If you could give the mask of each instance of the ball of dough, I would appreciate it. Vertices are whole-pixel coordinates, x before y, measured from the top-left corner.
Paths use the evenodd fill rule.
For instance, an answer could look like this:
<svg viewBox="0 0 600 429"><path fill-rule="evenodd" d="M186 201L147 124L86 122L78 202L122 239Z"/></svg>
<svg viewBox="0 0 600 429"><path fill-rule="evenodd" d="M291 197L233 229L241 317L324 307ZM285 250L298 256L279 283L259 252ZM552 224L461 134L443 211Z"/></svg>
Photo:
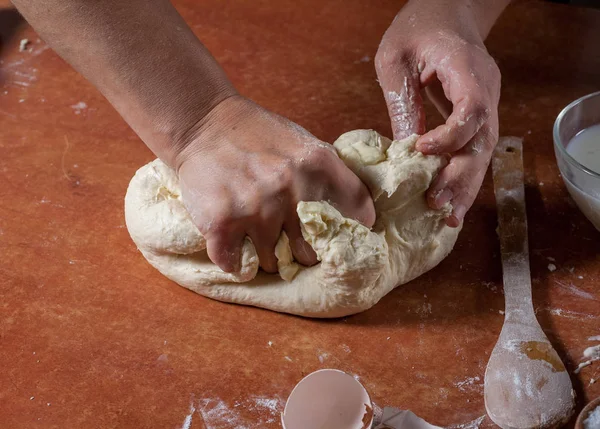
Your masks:
<svg viewBox="0 0 600 429"><path fill-rule="evenodd" d="M339 156L368 187L375 202L377 221L371 230L351 219L345 218L327 202L299 202L297 209L304 238L316 252L320 263L312 267L300 266L293 261L287 238L283 232L276 249L280 276L260 271L257 253L249 237L243 244L241 270L236 273L225 273L209 260L204 239L194 224L182 201L177 174L158 159L139 169L131 181L125 199L125 213L127 228L133 240L148 262L173 281L197 293L217 300L260 307L303 316L325 318L346 316L369 309L394 288L411 280L436 266L452 249L461 228L448 228L443 219L452 211L449 204L440 210L429 209L424 195L436 173L444 166L444 158L437 156L426 156L415 150L416 135L394 142L371 130L357 130L342 134L334 144Z"/></svg>

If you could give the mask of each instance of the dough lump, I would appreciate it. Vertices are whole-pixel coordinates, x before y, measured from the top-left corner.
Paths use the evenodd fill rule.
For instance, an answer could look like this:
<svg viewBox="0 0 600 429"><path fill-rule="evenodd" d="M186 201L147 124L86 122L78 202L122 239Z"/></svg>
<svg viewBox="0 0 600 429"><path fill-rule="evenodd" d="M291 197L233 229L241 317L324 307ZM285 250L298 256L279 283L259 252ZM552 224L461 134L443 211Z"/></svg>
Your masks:
<svg viewBox="0 0 600 429"><path fill-rule="evenodd" d="M440 210L432 210L426 204L425 193L435 175L444 165L443 157L426 156L415 150L416 135L394 142L372 130L356 130L344 134L333 144L339 156L367 185L375 202L377 220L372 230L351 219L345 218L327 202L299 202L297 209L304 238L316 252L320 263L310 268L294 263L287 238L283 232L276 249L280 275L266 273L259 269L258 256L250 239L246 238L242 251L242 267L238 273L225 273L209 260L204 239L194 224L182 201L178 180L175 172L158 159L140 168L130 182L125 199L125 213L127 228L133 240L148 262L168 278L197 293L217 300L266 308L276 311L311 317L341 317L369 309L394 288L413 279L434 267L452 250L460 229L447 227L443 219L452 211L449 204Z"/></svg>

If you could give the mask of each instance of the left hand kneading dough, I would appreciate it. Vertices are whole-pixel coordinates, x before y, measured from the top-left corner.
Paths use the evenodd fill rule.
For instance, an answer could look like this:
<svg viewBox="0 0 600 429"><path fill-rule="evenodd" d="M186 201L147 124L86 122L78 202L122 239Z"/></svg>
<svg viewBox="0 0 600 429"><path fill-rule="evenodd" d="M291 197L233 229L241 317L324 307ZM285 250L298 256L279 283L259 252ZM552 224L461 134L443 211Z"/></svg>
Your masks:
<svg viewBox="0 0 600 429"><path fill-rule="evenodd" d="M345 218L327 202L300 202L297 207L304 238L316 252L320 263L310 268L295 264L286 235L282 234L275 250L280 276L259 271L259 259L252 243L247 237L243 245L241 270L235 273L225 273L208 259L204 240L183 204L177 176L174 171L158 159L140 168L131 181L125 199L125 214L127 227L132 238L148 262L166 276L179 284L200 294L217 300L261 307L277 311L312 317L339 317L367 310L395 287L411 280L437 265L452 249L461 228L448 228L443 220L451 211L450 204L440 210L430 209L426 202L425 193L436 174L445 164L441 156L426 156L415 150L416 135L394 142L371 130L356 130L344 134L333 144L339 156L367 185L375 202L377 219L372 231L352 219Z"/></svg>

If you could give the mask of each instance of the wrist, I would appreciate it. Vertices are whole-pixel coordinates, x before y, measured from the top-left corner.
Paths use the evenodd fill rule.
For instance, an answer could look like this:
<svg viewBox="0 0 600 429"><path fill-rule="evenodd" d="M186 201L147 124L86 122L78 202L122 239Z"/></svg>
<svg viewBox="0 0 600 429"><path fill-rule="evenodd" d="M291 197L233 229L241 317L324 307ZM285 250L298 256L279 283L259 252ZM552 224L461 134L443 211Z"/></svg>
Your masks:
<svg viewBox="0 0 600 429"><path fill-rule="evenodd" d="M228 99L239 96L234 87L227 81L208 87L204 86L192 89L177 101L165 105L163 110L153 111L150 119L144 122L151 125L152 132L139 131L131 124L141 138L154 153L171 167L177 170L186 154L191 150L190 146L199 136L209 124L214 122L211 118L222 109L221 105Z"/></svg>
<svg viewBox="0 0 600 429"><path fill-rule="evenodd" d="M170 142L170 161L167 161L172 168L179 172L183 164L209 150L214 149L216 143L226 130L233 129L241 122L251 114L253 103L249 100L235 92L229 93L223 93L221 99L212 106L212 108L194 122L190 122L176 132L177 137Z"/></svg>

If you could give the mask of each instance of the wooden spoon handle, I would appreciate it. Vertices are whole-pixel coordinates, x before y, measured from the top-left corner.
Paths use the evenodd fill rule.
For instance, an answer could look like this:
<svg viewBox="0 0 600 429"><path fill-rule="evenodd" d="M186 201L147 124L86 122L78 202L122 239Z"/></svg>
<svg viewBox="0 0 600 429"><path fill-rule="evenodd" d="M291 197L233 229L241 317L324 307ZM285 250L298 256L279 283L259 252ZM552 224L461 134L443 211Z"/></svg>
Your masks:
<svg viewBox="0 0 600 429"><path fill-rule="evenodd" d="M507 320L511 318L523 318L528 320L534 316L532 301L529 259L526 210L525 203L524 179L522 149L522 139L514 137L504 137L499 140L492 163L494 187L498 213L498 233L500 241Z"/></svg>

